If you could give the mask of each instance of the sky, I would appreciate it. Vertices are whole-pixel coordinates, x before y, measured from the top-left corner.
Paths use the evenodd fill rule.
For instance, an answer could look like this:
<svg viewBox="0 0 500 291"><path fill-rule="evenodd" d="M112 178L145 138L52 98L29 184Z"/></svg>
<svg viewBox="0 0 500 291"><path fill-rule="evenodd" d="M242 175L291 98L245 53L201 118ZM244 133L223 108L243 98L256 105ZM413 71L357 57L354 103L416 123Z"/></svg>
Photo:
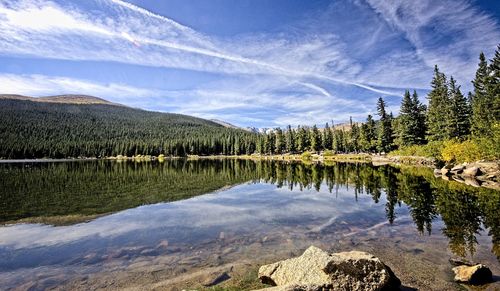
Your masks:
<svg viewBox="0 0 500 291"><path fill-rule="evenodd" d="M390 110L396 115L405 89L417 90L423 103L430 86L434 65L459 82L464 93L470 90L480 52L491 58L500 39L500 1L434 0L407 1L403 0L237 0L88 0L84 1L40 0L0 0L0 93L40 96L63 94L88 94L134 107L157 111L180 113L210 119L222 120L240 126L277 127L347 122L351 116L356 121L364 121L368 114L376 114L376 102L379 97L385 98Z"/></svg>

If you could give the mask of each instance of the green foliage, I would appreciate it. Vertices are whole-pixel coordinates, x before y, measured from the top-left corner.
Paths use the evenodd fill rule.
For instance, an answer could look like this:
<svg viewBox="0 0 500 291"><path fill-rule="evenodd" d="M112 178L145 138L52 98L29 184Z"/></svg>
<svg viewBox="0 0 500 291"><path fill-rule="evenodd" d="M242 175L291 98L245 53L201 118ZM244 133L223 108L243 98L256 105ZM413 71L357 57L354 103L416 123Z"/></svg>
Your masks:
<svg viewBox="0 0 500 291"><path fill-rule="evenodd" d="M368 152L374 152L376 149L377 134L376 129L376 124L371 115L368 115L366 122L362 124L360 129L359 146L361 151Z"/></svg>
<svg viewBox="0 0 500 291"><path fill-rule="evenodd" d="M397 150L391 152L390 155L405 156L416 156L433 158L441 160L442 155L441 154L444 146L442 141L434 141L424 145L414 145L410 146L402 147Z"/></svg>
<svg viewBox="0 0 500 291"><path fill-rule="evenodd" d="M481 53L479 59L478 69L477 69L475 78L472 82L474 86L474 92L472 96L472 132L474 136L486 136L490 134L490 126L493 121L493 96L489 96L489 70L486 59L483 53Z"/></svg>
<svg viewBox="0 0 500 291"><path fill-rule="evenodd" d="M322 149L328 150L332 150L333 135L328 123L326 123L325 127L322 133Z"/></svg>
<svg viewBox="0 0 500 291"><path fill-rule="evenodd" d="M437 141L449 138L449 104L450 104L447 85L446 77L444 73L440 72L436 64L434 71L434 76L431 85L432 89L429 93L427 97L429 101L429 105L427 113L427 139L430 141Z"/></svg>
<svg viewBox="0 0 500 291"><path fill-rule="evenodd" d="M275 132L276 136L275 141L275 152L279 154L281 154L284 152L285 148L285 142L282 130L279 128L277 128Z"/></svg>
<svg viewBox="0 0 500 291"><path fill-rule="evenodd" d="M217 154L254 153L257 135L241 130L226 128L210 121L189 116L146 111L122 106L106 105L61 104L4 99L0 101L0 158L31 158L100 157L121 155L126 156L133 156L138 154L158 156L160 154L179 156L190 154L206 155Z"/></svg>
<svg viewBox="0 0 500 291"><path fill-rule="evenodd" d="M444 147L441 154L443 160L449 162L471 162L476 161L482 158L482 154L478 144L473 142L469 140L462 142L455 140L449 140L444 142Z"/></svg>
<svg viewBox="0 0 500 291"><path fill-rule="evenodd" d="M312 153L310 152L303 152L301 155L301 159L304 160L311 160L312 158Z"/></svg>
<svg viewBox="0 0 500 291"><path fill-rule="evenodd" d="M403 147L390 153L390 155L401 156L418 156L434 158L438 160L457 163L468 162L473 162L479 160L500 160L500 126L493 126L494 132L493 137L487 138L475 138L462 141L455 139L443 141L438 141L430 142L425 145L416 145Z"/></svg>
<svg viewBox="0 0 500 291"><path fill-rule="evenodd" d="M310 138L310 150L314 152L318 152L321 148L322 144L321 140L321 136L318 129L316 125L315 124L309 132Z"/></svg>
<svg viewBox="0 0 500 291"><path fill-rule="evenodd" d="M450 115L449 124L450 138L455 138L462 139L469 135L470 131L470 113L471 109L466 99L460 90L460 86L457 86L455 81L453 77L451 77L449 86L450 104Z"/></svg>
<svg viewBox="0 0 500 291"><path fill-rule="evenodd" d="M227 185L241 183L255 178L256 165L252 161L234 160L213 161L209 160L166 159L163 163L136 163L128 161L121 162L104 160L100 161L83 161L59 163L9 164L0 164L0 195L2 203L0 203L0 222L15 220L30 217L42 217L76 215L91 215L109 213L148 204L184 199L219 189Z"/></svg>
<svg viewBox="0 0 500 291"><path fill-rule="evenodd" d="M407 90L404 95L401 105L400 114L397 120L396 132L397 138L397 144L400 146L406 146L418 144L423 144L425 140L425 106L422 105L418 99L418 97L416 90L410 98L410 92Z"/></svg>
<svg viewBox="0 0 500 291"><path fill-rule="evenodd" d="M392 120L391 116L386 113L385 106L385 101L380 96L377 105L377 111L380 118L378 123L377 136L377 148L379 152L388 152L392 149L393 145L393 137Z"/></svg>
<svg viewBox="0 0 500 291"><path fill-rule="evenodd" d="M295 136L295 132L292 130L291 125L288 125L287 129L285 132L285 151L288 153L292 153L296 151L296 145Z"/></svg>

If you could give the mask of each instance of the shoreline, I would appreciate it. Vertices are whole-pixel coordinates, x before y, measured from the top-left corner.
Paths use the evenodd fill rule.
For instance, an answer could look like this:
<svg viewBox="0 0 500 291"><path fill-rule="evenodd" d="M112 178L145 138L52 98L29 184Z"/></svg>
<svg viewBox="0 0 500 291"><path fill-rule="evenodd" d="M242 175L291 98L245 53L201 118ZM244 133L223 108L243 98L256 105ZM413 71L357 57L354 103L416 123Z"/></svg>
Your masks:
<svg viewBox="0 0 500 291"><path fill-rule="evenodd" d="M352 154L306 154L290 154L268 155L255 154L249 155L210 155L206 156L190 155L184 157L172 156L162 156L140 155L129 157L125 156L121 156L97 158L75 158L53 159L46 158L36 159L0 159L0 164L17 163L38 163L61 162L112 160L120 162L126 161L141 162L158 162L162 163L166 160L182 159L191 160L214 160L235 159L259 161L275 161L290 162L313 163L321 163L326 164L336 162L359 163L372 163L373 166L389 165L394 166L409 166L422 167L433 169L435 176L447 180L452 180L475 187L483 187L500 191L500 161L481 161L459 164L455 163L447 164L443 161L432 158L416 156L381 155L364 153ZM473 174L469 174L469 169L476 169Z"/></svg>

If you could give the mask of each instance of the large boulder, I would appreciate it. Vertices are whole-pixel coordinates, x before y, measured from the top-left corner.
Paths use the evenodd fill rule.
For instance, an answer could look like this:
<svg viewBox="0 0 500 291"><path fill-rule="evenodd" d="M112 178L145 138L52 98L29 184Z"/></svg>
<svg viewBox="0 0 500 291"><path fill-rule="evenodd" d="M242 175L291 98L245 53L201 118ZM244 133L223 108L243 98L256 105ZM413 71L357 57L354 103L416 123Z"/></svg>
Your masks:
<svg viewBox="0 0 500 291"><path fill-rule="evenodd" d="M492 273L490 269L484 265L479 264L472 266L464 265L453 268L455 275L455 281L462 283L477 285L488 283L492 281Z"/></svg>
<svg viewBox="0 0 500 291"><path fill-rule="evenodd" d="M259 270L259 279L264 283L276 286L281 286L275 290L392 290L400 285L400 281L388 267L377 258L368 253L356 251L336 253L330 254L311 245L302 255L298 257L263 266Z"/></svg>

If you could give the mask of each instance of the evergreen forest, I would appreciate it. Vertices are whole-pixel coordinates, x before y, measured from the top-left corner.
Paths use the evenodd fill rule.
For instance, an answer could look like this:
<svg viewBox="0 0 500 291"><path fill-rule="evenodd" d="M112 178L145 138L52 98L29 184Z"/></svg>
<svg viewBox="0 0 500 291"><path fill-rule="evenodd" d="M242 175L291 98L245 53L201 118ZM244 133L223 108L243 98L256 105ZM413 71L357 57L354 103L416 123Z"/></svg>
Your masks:
<svg viewBox="0 0 500 291"><path fill-rule="evenodd" d="M364 122L351 122L347 128L327 124L323 127L314 126L303 126L272 129L265 134L258 134L241 129L229 128L207 120L183 115L148 111L121 106L102 104L58 104L18 100L0 99L0 157L13 159L26 158L107 157L113 156L158 155L174 156L203 155L279 154L329 151L333 153L386 153L394 151L400 155L444 156L444 160L500 159L500 48L499 44L491 61L481 52L473 84L473 91L465 95L453 77L447 75L435 65L430 91L426 96L428 105L422 103L416 91L405 91L397 118L387 110L386 102L381 96L376 103L376 116L368 115Z"/></svg>

